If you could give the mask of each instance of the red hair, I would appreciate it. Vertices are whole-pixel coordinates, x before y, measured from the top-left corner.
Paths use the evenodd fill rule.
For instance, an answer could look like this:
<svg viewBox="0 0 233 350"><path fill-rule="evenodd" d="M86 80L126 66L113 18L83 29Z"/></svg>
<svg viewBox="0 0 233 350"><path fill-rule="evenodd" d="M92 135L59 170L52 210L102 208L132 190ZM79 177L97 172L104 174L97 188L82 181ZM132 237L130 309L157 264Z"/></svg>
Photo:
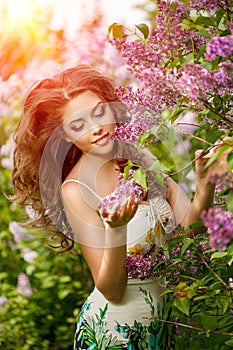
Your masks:
<svg viewBox="0 0 233 350"><path fill-rule="evenodd" d="M74 166L81 154L80 150L74 145L70 145L65 139L62 124L62 118L63 110L67 103L75 97L84 91L89 90L93 92L106 102L120 102L114 92L114 87L111 79L93 68L85 65L81 65L76 67L67 69L60 73L52 77L38 82L33 86L24 99L22 116L14 136L16 145L14 155L14 166L12 174L12 179L15 190L14 200L23 205L30 205L34 210L36 214L35 219L31 220L30 224L38 226L51 233L53 238L59 237L60 245L63 251L69 250L73 245L72 232L66 219L63 208L60 195L60 190L62 182Z"/></svg>

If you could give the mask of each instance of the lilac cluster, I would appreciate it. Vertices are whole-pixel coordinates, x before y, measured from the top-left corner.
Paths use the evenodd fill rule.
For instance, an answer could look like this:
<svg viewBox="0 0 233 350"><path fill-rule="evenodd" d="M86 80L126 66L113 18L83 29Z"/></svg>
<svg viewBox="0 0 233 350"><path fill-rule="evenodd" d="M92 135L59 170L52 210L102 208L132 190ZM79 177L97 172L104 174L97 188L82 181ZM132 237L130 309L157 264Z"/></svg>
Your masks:
<svg viewBox="0 0 233 350"><path fill-rule="evenodd" d="M22 241L20 240L25 240L29 241L33 239L33 236L25 229L21 226L15 221L11 221L9 224L9 228L11 232L13 235L14 239L16 243Z"/></svg>
<svg viewBox="0 0 233 350"><path fill-rule="evenodd" d="M233 84L233 63L230 61L220 63L219 68L214 71L209 71L205 67L198 63L188 62L174 67L174 63L176 59L189 53L194 50L199 53L200 46L207 43L207 38L199 35L196 31L185 28L181 24L187 15L183 2L177 0L171 1L157 0L157 8L156 27L146 41L141 40L137 41L130 41L130 36L122 38L113 39L112 43L120 53L128 68L134 74L140 87L134 90L130 87L121 87L116 90L117 95L126 105L130 113L135 116L135 128L125 125L125 133L123 125L118 131L120 136L124 140L125 135L129 132L134 134L135 130L141 131L149 130L149 125L148 120L145 120L145 128L141 130L140 119L144 118L143 109L151 112L154 118L153 122L158 123L161 112L165 109L170 109L177 108L181 101L188 107L202 108L215 93L222 95L232 92ZM207 45L206 55L212 60L213 55L220 54L226 58L233 50L233 34L226 36L214 36ZM194 9L204 8L208 11L212 11L227 4L226 1L207 1L193 0L189 2L188 11ZM210 35L214 35L214 29L209 25L208 30ZM137 138L136 135L130 139L133 143ZM229 28L231 31L233 26L230 22ZM177 7L171 6L176 3Z"/></svg>
<svg viewBox="0 0 233 350"><path fill-rule="evenodd" d="M214 207L206 211L202 211L201 218L207 228L207 231L209 235L210 247L214 250L222 251L226 250L227 246L233 239L233 214L229 211L224 211L219 207Z"/></svg>
<svg viewBox="0 0 233 350"><path fill-rule="evenodd" d="M221 175L220 175L216 173L211 176L210 181L211 183L215 185L215 191L214 202L215 204L220 206L225 207L226 203L226 195L229 193L233 193L233 174L232 172L228 172L228 173Z"/></svg>
<svg viewBox="0 0 233 350"><path fill-rule="evenodd" d="M119 182L114 192L107 196L103 198L100 202L98 206L98 208L101 212L105 212L109 213L115 211L120 211L121 207L122 204L126 202L129 197L134 197L135 202L141 200L143 196L143 191L142 187L138 185L132 176L133 172L133 170L131 170L128 178L126 181L122 172L119 176Z"/></svg>
<svg viewBox="0 0 233 350"><path fill-rule="evenodd" d="M217 192L219 192L227 189L228 187L230 193L233 193L233 174L232 172L228 172L228 173L221 175L220 175L216 173L211 176L210 181L212 184L216 185Z"/></svg>
<svg viewBox="0 0 233 350"><path fill-rule="evenodd" d="M192 9L199 10L203 10L203 9L212 11L213 10L223 9L227 9L230 2L229 0L189 0L189 8Z"/></svg>
<svg viewBox="0 0 233 350"><path fill-rule="evenodd" d="M216 56L218 56L226 58L233 53L233 35L230 35L221 37L218 35L211 38L206 47L206 51L205 56L206 59L211 61L215 59Z"/></svg>
<svg viewBox="0 0 233 350"><path fill-rule="evenodd" d="M186 96L191 103L196 103L201 106L203 102L201 101L206 100L206 92L214 92L216 86L216 82L212 74L203 67L197 64L191 62L184 65L180 70L181 77L178 82L180 92L184 96Z"/></svg>
<svg viewBox="0 0 233 350"><path fill-rule="evenodd" d="M125 143L134 144L136 144L140 135L146 132L152 128L154 124L153 123L153 119L149 116L144 116L144 118L134 118L131 122L122 124L122 125L116 127L113 132L110 136L110 139L116 140L120 140Z"/></svg>
<svg viewBox="0 0 233 350"><path fill-rule="evenodd" d="M156 245L153 245L152 249L148 252L143 255L128 255L125 262L125 266L127 270L128 274L128 276L134 278L138 278L142 280L150 278L152 278L159 279L162 274L163 268L166 264L166 257L163 251L157 252L156 256L152 256L157 248ZM158 269L155 270L155 266L160 263L160 265ZM161 264L162 260L165 264Z"/></svg>
<svg viewBox="0 0 233 350"><path fill-rule="evenodd" d="M170 6L168 2L161 0L157 1L158 13L156 27L146 43L139 41L131 41L127 38L119 39L115 39L111 41L112 43L121 54L122 58L128 66L129 70L132 71L140 84L140 89L134 92L123 88L118 91L119 98L124 101L131 111L132 103L134 107L138 104L144 106L144 109L150 110L158 114L163 110L164 106L173 108L175 102L181 97L176 87L176 82L178 78L177 73L175 69L169 69L166 65L173 61L178 56L180 52L184 52L186 48L187 42L189 42L190 34L189 30L183 29L180 25L179 18ZM130 93L130 99L125 100L121 97ZM182 16L182 10L179 15Z"/></svg>
<svg viewBox="0 0 233 350"><path fill-rule="evenodd" d="M18 277L17 288L17 292L20 294L24 295L26 297L31 297L33 293L33 291L31 287L29 278L28 277L25 273L20 273Z"/></svg>
<svg viewBox="0 0 233 350"><path fill-rule="evenodd" d="M0 296L0 308L4 306L5 304L9 302L9 301L6 296Z"/></svg>
<svg viewBox="0 0 233 350"><path fill-rule="evenodd" d="M212 74L218 88L218 92L223 94L224 92L227 93L232 93L233 89L233 62L232 62L228 60L219 64L219 69L212 72Z"/></svg>

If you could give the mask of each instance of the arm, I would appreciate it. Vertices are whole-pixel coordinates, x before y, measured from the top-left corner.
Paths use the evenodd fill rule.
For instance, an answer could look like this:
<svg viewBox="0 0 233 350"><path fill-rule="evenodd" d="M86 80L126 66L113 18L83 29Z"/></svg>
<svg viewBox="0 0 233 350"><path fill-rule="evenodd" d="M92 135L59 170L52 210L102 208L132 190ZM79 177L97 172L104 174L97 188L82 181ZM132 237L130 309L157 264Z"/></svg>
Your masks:
<svg viewBox="0 0 233 350"><path fill-rule="evenodd" d="M96 286L107 299L117 302L123 297L127 281L127 272L124 266L126 256L126 237L127 239L126 225L135 213L138 205L132 205L130 198L122 208L120 214L114 213L105 213L105 225L96 209L85 201L80 189L80 186L74 183L66 183L62 189L62 194L63 202L69 223L72 228L83 253L85 259L91 271Z"/></svg>
<svg viewBox="0 0 233 350"><path fill-rule="evenodd" d="M222 146L219 145L212 149L214 150L206 155L205 156L202 150L196 152L195 156L196 160L196 189L193 201L188 203L187 197L185 201L185 194L175 182L169 178L167 180L167 199L174 211L177 220L177 212L179 213L177 223L181 225L184 228L188 228L187 227L200 219L200 215L203 210L206 210L212 206L214 197L215 185L211 183L211 176L214 174L223 175L227 170L227 158L228 154L232 151L232 147L226 152L225 152L212 163L209 167L205 167L207 162L213 154L215 152ZM183 213L183 215L179 215Z"/></svg>

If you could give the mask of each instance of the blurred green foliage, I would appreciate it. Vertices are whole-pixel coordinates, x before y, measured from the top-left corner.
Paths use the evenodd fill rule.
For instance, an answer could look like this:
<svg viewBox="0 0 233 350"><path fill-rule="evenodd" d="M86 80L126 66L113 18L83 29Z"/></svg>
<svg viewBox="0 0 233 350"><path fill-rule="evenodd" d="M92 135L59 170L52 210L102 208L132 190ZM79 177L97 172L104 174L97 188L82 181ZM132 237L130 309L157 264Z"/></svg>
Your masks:
<svg viewBox="0 0 233 350"><path fill-rule="evenodd" d="M15 242L12 234L9 229L9 223L13 221L25 221L26 216L22 208L8 201L2 193L10 194L12 190L9 180L10 171L1 167L0 180L2 194L0 198L1 224L0 238L1 242L0 249L1 263L0 280L0 296L4 296L8 299L0 308L0 348L10 350L16 349L20 350L43 349L71 349L75 330L76 317L85 299L92 288L92 280L88 269L81 254L79 247L75 245L74 255L66 254L58 254L47 246L47 238L44 233L37 230L29 230L32 239ZM28 274L33 294L27 297L17 292L17 279L21 272ZM24 260L24 250L37 252L38 256L30 262Z"/></svg>

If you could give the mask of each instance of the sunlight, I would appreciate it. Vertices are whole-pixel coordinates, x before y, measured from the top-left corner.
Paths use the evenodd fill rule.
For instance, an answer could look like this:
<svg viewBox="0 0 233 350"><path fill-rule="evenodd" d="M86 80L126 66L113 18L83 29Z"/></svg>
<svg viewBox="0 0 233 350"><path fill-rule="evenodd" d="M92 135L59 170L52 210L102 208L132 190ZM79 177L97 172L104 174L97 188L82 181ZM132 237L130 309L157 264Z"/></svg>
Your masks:
<svg viewBox="0 0 233 350"><path fill-rule="evenodd" d="M20 25L26 26L28 25L33 26L33 21L39 9L42 5L42 2L44 7L45 5L44 1L40 0L20 0L22 1L14 0L0 0L0 7L2 14L4 20L8 27L16 27Z"/></svg>

